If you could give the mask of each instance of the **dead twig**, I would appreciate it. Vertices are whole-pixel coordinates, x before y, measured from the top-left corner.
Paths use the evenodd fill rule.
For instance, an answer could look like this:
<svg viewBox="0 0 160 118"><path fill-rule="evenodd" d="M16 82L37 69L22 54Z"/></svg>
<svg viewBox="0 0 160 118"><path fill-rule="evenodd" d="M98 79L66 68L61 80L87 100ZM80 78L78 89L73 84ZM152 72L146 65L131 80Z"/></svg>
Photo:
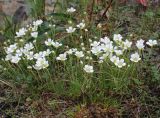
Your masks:
<svg viewBox="0 0 160 118"><path fill-rule="evenodd" d="M110 0L110 1L103 14L102 13L102 18L105 17L105 16L107 12L111 6L113 2L113 0Z"/></svg>
<svg viewBox="0 0 160 118"><path fill-rule="evenodd" d="M14 86L9 83L5 81L0 78L0 82L12 88L14 88Z"/></svg>
<svg viewBox="0 0 160 118"><path fill-rule="evenodd" d="M92 19L93 12L95 3L95 0L92 0L91 9L90 16L89 17L89 21L93 20Z"/></svg>

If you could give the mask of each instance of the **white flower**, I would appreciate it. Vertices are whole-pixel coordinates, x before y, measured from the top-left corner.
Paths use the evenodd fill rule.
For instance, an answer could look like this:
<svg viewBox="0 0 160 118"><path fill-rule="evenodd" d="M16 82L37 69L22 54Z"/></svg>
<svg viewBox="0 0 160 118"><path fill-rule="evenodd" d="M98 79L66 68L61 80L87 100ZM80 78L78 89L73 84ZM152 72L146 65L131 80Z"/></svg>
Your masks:
<svg viewBox="0 0 160 118"><path fill-rule="evenodd" d="M76 28L70 27L66 29L67 33L71 33L75 32Z"/></svg>
<svg viewBox="0 0 160 118"><path fill-rule="evenodd" d="M44 69L48 67L49 66L48 61L44 58L41 58L37 59L35 66L32 66L37 70Z"/></svg>
<svg viewBox="0 0 160 118"><path fill-rule="evenodd" d="M5 61L7 61L11 60L13 55L11 54L7 54L5 58Z"/></svg>
<svg viewBox="0 0 160 118"><path fill-rule="evenodd" d="M38 26L42 24L43 22L41 19L40 20L34 21L33 24L34 26Z"/></svg>
<svg viewBox="0 0 160 118"><path fill-rule="evenodd" d="M123 37L119 34L114 34L113 40L116 42L121 42Z"/></svg>
<svg viewBox="0 0 160 118"><path fill-rule="evenodd" d="M87 61L90 57L88 56L86 56Z"/></svg>
<svg viewBox="0 0 160 118"><path fill-rule="evenodd" d="M33 38L37 38L38 34L38 32L32 32L31 35Z"/></svg>
<svg viewBox="0 0 160 118"><path fill-rule="evenodd" d="M34 54L34 57L35 59L44 58L45 56L44 52L41 51L41 52Z"/></svg>
<svg viewBox="0 0 160 118"><path fill-rule="evenodd" d="M115 50L116 55L119 56L123 54L123 51L121 50Z"/></svg>
<svg viewBox="0 0 160 118"><path fill-rule="evenodd" d="M101 44L101 46L100 46L103 51L106 52L113 52L113 47L112 43L108 43L110 44Z"/></svg>
<svg viewBox="0 0 160 118"><path fill-rule="evenodd" d="M29 50L21 48L20 49L23 54L27 54Z"/></svg>
<svg viewBox="0 0 160 118"><path fill-rule="evenodd" d="M89 39L89 42L92 43L92 41L93 40Z"/></svg>
<svg viewBox="0 0 160 118"><path fill-rule="evenodd" d="M146 44L152 47L153 46L158 44L157 41L158 40L150 40L146 42Z"/></svg>
<svg viewBox="0 0 160 118"><path fill-rule="evenodd" d="M34 47L32 43L31 42L26 44L25 43L24 49L28 50L28 51L33 49Z"/></svg>
<svg viewBox="0 0 160 118"><path fill-rule="evenodd" d="M92 53L90 52L92 51L87 51L88 54Z"/></svg>
<svg viewBox="0 0 160 118"><path fill-rule="evenodd" d="M84 46L84 43L81 43L81 46Z"/></svg>
<svg viewBox="0 0 160 118"><path fill-rule="evenodd" d="M85 29L85 32L88 32L88 29Z"/></svg>
<svg viewBox="0 0 160 118"><path fill-rule="evenodd" d="M46 42L45 40L45 45L50 46L55 42L53 40L49 38L49 40L48 38Z"/></svg>
<svg viewBox="0 0 160 118"><path fill-rule="evenodd" d="M93 73L94 72L93 67L94 66L86 65L85 65L83 69L84 69L85 72L89 73Z"/></svg>
<svg viewBox="0 0 160 118"><path fill-rule="evenodd" d="M123 41L123 49L127 49L131 47L132 44L133 43L127 40L126 39L124 43Z"/></svg>
<svg viewBox="0 0 160 118"><path fill-rule="evenodd" d="M144 47L144 40L141 39L137 41L136 45L139 50L140 50L144 49L145 45Z"/></svg>
<svg viewBox="0 0 160 118"><path fill-rule="evenodd" d="M61 45L62 47L62 44L58 42L53 42L52 45L56 48L60 47Z"/></svg>
<svg viewBox="0 0 160 118"><path fill-rule="evenodd" d="M70 20L67 22L70 24L72 24L72 21Z"/></svg>
<svg viewBox="0 0 160 118"><path fill-rule="evenodd" d="M76 9L72 7L70 8L68 8L67 11L68 13L72 13L76 11Z"/></svg>
<svg viewBox="0 0 160 118"><path fill-rule="evenodd" d="M70 55L74 52L73 51L72 48L71 50L70 48L69 50L65 52Z"/></svg>
<svg viewBox="0 0 160 118"><path fill-rule="evenodd" d="M64 54L60 54L56 59L56 60L60 60L63 61L67 60L66 56L67 56L65 52Z"/></svg>
<svg viewBox="0 0 160 118"><path fill-rule="evenodd" d="M102 28L102 24L100 22L97 26L98 28Z"/></svg>
<svg viewBox="0 0 160 118"><path fill-rule="evenodd" d="M99 46L95 47L92 47L91 51L94 55L98 55L102 52L102 48Z"/></svg>
<svg viewBox="0 0 160 118"><path fill-rule="evenodd" d="M104 53L101 57L98 58L101 60L102 60L106 59L109 55L109 53L108 52Z"/></svg>
<svg viewBox="0 0 160 118"><path fill-rule="evenodd" d="M76 51L75 54L78 58L84 57L83 51Z"/></svg>
<svg viewBox="0 0 160 118"><path fill-rule="evenodd" d="M33 43L35 44L37 41L38 40L34 40Z"/></svg>
<svg viewBox="0 0 160 118"><path fill-rule="evenodd" d="M50 49L45 50L47 51L43 51L43 53L45 56L49 56L51 53Z"/></svg>
<svg viewBox="0 0 160 118"><path fill-rule="evenodd" d="M103 63L103 60L100 59L98 62L99 64Z"/></svg>
<svg viewBox="0 0 160 118"><path fill-rule="evenodd" d="M140 59L141 61L141 59L138 53L137 52L133 54L132 53L130 60L134 62L138 62Z"/></svg>
<svg viewBox="0 0 160 118"><path fill-rule="evenodd" d="M11 45L5 49L6 53L9 54L14 52L17 48L17 44L12 44L14 45Z"/></svg>
<svg viewBox="0 0 160 118"><path fill-rule="evenodd" d="M84 38L82 37L84 36L80 36L80 39Z"/></svg>
<svg viewBox="0 0 160 118"><path fill-rule="evenodd" d="M82 50L85 51L87 49L84 47L82 47Z"/></svg>
<svg viewBox="0 0 160 118"><path fill-rule="evenodd" d="M119 57L115 56L111 56L110 59L111 62L116 63L119 59Z"/></svg>
<svg viewBox="0 0 160 118"><path fill-rule="evenodd" d="M32 51L28 52L26 55L28 60L33 60L34 56L34 52Z"/></svg>
<svg viewBox="0 0 160 118"><path fill-rule="evenodd" d="M78 24L77 27L81 29L84 29L85 27L85 23L82 22Z"/></svg>
<svg viewBox="0 0 160 118"><path fill-rule="evenodd" d="M72 48L72 52L76 52L78 50L76 48Z"/></svg>
<svg viewBox="0 0 160 118"><path fill-rule="evenodd" d="M24 39L20 39L19 41L23 43L24 41Z"/></svg>
<svg viewBox="0 0 160 118"><path fill-rule="evenodd" d="M31 28L33 32L36 32L38 28L39 27L35 26Z"/></svg>
<svg viewBox="0 0 160 118"><path fill-rule="evenodd" d="M17 54L16 56L12 56L11 61L13 63L18 63L21 59Z"/></svg>
<svg viewBox="0 0 160 118"><path fill-rule="evenodd" d="M120 59L116 61L115 64L117 66L120 68L121 68L127 64L124 62L124 59Z"/></svg>
<svg viewBox="0 0 160 118"><path fill-rule="evenodd" d="M100 40L102 43L109 44L114 42L110 41L111 40L107 37L103 37L105 38L100 38Z"/></svg>
<svg viewBox="0 0 160 118"><path fill-rule="evenodd" d="M97 39L97 36L95 36L94 39Z"/></svg>
<svg viewBox="0 0 160 118"><path fill-rule="evenodd" d="M21 37L25 35L27 31L26 28L21 28L21 30L20 28L18 32L16 32L17 37Z"/></svg>
<svg viewBox="0 0 160 118"><path fill-rule="evenodd" d="M83 64L83 61L80 61L80 64Z"/></svg>
<svg viewBox="0 0 160 118"><path fill-rule="evenodd" d="M91 43L91 45L92 47L96 47L100 45L100 42L95 41Z"/></svg>
<svg viewBox="0 0 160 118"><path fill-rule="evenodd" d="M32 66L27 66L27 69L32 69Z"/></svg>
<svg viewBox="0 0 160 118"><path fill-rule="evenodd" d="M16 55L21 56L22 56L23 52L19 49L16 50Z"/></svg>

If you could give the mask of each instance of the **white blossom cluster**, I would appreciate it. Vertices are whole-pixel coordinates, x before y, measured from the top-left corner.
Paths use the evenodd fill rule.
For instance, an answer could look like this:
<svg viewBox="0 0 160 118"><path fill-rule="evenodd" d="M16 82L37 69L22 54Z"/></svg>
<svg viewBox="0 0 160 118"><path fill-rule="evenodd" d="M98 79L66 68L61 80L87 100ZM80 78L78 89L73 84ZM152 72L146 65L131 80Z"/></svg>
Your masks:
<svg viewBox="0 0 160 118"><path fill-rule="evenodd" d="M126 53L130 51L133 44L130 40L124 40L121 34L114 34L113 39L111 39L108 37L104 37L99 39L99 41L93 41L89 39L90 44L89 47L85 47L84 43L81 43L81 49L75 48L69 48L66 52L66 50L62 53L58 53L53 56L57 55L59 56L54 57L50 57L53 59L51 60L60 61L67 61L67 59L71 56L78 59L81 64L85 64L83 70L87 73L93 73L94 71L93 65L92 61L97 61L101 64L106 61L109 61L119 68L125 67L127 65L128 61L126 61ZM52 61L47 58L48 56L49 58L50 54L55 53L55 50L63 46L62 43L53 40L53 39L49 38L44 41L45 47L46 50L37 52L36 47L33 40L33 42L31 42L27 43L20 47L17 43L9 45L8 47L5 47L6 56L4 60L9 61L12 63L18 64L21 60L30 61L32 62L32 65L28 65L28 68L33 68L37 70L45 69L46 68L50 65L50 61ZM138 50L129 54L128 60L129 60L136 63L140 61L141 60L140 53L145 47L145 42L145 41L141 39L136 42L135 46L136 46ZM30 36L36 38L37 38L38 34L37 28L44 22L41 20L36 20L38 21L34 21L32 25L28 26L30 30ZM26 28L22 28L17 32L16 33L17 37L21 37L25 36L28 31ZM151 40L150 38L150 40L146 42L147 45L151 47L158 44L156 40ZM83 21L77 25L78 30L79 29L84 29L85 27L85 22ZM70 27L66 29L67 33L74 33L76 29L70 26ZM75 11L73 8L66 10L71 13ZM97 57L96 59L93 57ZM90 60L88 61L85 60Z"/></svg>
<svg viewBox="0 0 160 118"><path fill-rule="evenodd" d="M37 32L38 26L39 26L44 22L40 19L41 20L34 21L33 24L31 24L27 26L30 32L31 37L36 38L37 38L38 34L38 30ZM16 37L19 37L17 38L25 36L28 32L29 31L25 28L21 28L21 30L20 28L18 32L16 32Z"/></svg>
<svg viewBox="0 0 160 118"><path fill-rule="evenodd" d="M95 41L91 43L91 51L93 55L98 56L99 60L99 63L103 63L107 58L119 68L123 68L121 67L126 66L126 63L124 59L123 58L124 52L131 49L132 44L133 43L127 40L127 39L123 41L123 37L119 34L114 34L113 39L113 41L111 40L107 37L101 38L99 42ZM137 62L141 60L140 56L139 51L135 52L130 55L130 61L135 62ZM143 50L145 46L144 44L144 40L141 39L136 42L136 46L138 49L139 50ZM152 46L157 45L157 41L155 40L150 40L146 42L147 45Z"/></svg>
<svg viewBox="0 0 160 118"><path fill-rule="evenodd" d="M36 64L32 66L34 67L34 68L38 70L46 68L49 65L47 59L46 61L46 57L50 55L51 53L52 52L48 49L45 51L41 51L37 53L34 52L35 48L33 44L34 43L27 43L23 46L25 47L18 47L17 44L13 44L8 47L5 48L6 54L7 54L5 60L7 61L11 61L11 63L19 64L18 63L20 62L18 61L24 60L33 61L31 60L36 60Z"/></svg>
<svg viewBox="0 0 160 118"><path fill-rule="evenodd" d="M85 22L83 21L77 25L77 28L82 30L83 29L86 31L88 30L83 28L86 28L85 27ZM70 34L75 32L76 30L77 29L71 26L67 27L69 28L66 28L67 33L69 33Z"/></svg>

